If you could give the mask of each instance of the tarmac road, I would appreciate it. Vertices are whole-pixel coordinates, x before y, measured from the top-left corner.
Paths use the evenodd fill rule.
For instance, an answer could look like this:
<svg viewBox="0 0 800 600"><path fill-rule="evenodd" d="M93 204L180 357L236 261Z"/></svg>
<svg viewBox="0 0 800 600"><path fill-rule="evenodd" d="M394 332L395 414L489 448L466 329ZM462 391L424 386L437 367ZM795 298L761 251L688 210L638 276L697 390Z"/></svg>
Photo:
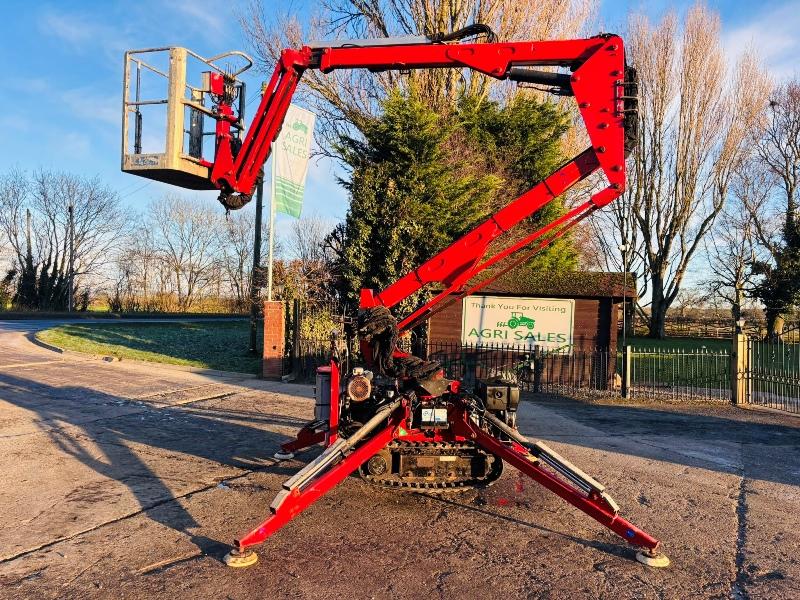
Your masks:
<svg viewBox="0 0 800 600"><path fill-rule="evenodd" d="M666 570L649 569L633 561L633 550L601 526L509 468L499 482L485 490L442 496L382 491L352 477L269 540L260 550L260 563L245 570L232 570L219 562L231 540L260 523L281 483L315 454L277 465L271 455L312 413L311 387L264 382L240 376L223 377L126 362L111 363L58 355L31 344L20 321L0 330L0 598L524 598L800 598L800 417L766 412L705 405L591 403L565 398L527 400L521 412L520 429L528 436L541 439L603 483L622 508L622 515L660 539L674 564Z"/></svg>

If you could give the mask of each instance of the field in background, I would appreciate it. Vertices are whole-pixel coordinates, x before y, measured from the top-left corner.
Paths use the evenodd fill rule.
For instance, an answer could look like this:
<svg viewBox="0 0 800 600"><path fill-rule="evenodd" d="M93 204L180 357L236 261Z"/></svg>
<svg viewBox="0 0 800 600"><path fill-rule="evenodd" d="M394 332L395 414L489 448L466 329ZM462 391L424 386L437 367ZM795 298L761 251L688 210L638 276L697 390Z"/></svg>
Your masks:
<svg viewBox="0 0 800 600"><path fill-rule="evenodd" d="M120 358L256 374L260 372L260 359L249 352L249 321L232 321L227 322L167 323L118 323L66 324L39 332L36 338L66 350Z"/></svg>

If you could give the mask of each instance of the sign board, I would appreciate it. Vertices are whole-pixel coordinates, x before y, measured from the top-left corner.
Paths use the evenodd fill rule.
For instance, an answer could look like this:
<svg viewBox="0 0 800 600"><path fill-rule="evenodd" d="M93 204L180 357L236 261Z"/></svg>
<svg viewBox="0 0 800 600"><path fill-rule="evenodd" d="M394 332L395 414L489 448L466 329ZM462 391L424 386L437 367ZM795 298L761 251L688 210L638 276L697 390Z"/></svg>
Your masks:
<svg viewBox="0 0 800 600"><path fill-rule="evenodd" d="M468 296L462 300L462 332L461 339L463 344L512 346L531 350L537 346L547 351L560 351L568 354L572 352L575 301L571 299L557 299L489 296Z"/></svg>

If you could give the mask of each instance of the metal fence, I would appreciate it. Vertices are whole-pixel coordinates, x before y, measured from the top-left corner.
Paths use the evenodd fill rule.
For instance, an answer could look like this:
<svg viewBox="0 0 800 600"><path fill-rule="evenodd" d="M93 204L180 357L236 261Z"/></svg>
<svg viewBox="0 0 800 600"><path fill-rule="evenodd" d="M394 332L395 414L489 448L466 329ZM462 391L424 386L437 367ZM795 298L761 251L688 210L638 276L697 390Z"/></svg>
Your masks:
<svg viewBox="0 0 800 600"><path fill-rule="evenodd" d="M800 413L800 344L787 343L783 341L765 341L750 339L747 342L746 392L749 403L796 413Z"/></svg>
<svg viewBox="0 0 800 600"><path fill-rule="evenodd" d="M428 358L440 362L447 377L462 380L465 386L473 387L478 379L500 378L516 382L523 390L539 393L574 395L623 395L632 399L731 402L733 378L746 383L741 401L800 414L800 345L782 342L770 342L748 339L737 360L728 349L704 349L626 348L616 354L604 349L546 352L503 345L479 345L442 342L430 343L427 348ZM327 363L331 341L302 337L296 340L297 353L286 363L298 380L313 381L317 367Z"/></svg>
<svg viewBox="0 0 800 600"><path fill-rule="evenodd" d="M631 398L681 401L692 400L730 401L731 395L730 369L732 364L728 350L636 349L627 348L624 352L612 353L607 349L581 350L550 352L533 352L512 347L496 345L481 346L453 343L431 344L429 357L442 363L448 377L462 379L467 386L474 385L475 379L499 377L517 382L522 389L535 392L575 395L617 395L623 392L626 362L630 373L624 392Z"/></svg>
<svg viewBox="0 0 800 600"><path fill-rule="evenodd" d="M478 345L457 343L437 342L428 346L428 358L440 362L449 378L462 380L465 386L473 387L477 379L500 378L516 382L522 389L535 392L570 394L612 394L619 384L615 376L615 360L606 349L598 349L590 351L574 350L563 350L548 353L499 344Z"/></svg>

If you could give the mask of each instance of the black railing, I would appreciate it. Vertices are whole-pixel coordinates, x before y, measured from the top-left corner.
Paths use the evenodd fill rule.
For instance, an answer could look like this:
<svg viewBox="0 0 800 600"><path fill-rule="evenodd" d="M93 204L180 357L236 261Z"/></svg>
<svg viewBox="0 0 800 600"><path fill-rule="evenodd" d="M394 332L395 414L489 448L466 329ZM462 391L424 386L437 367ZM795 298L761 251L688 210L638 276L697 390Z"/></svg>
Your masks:
<svg viewBox="0 0 800 600"><path fill-rule="evenodd" d="M461 380L466 388L474 387L478 379L499 378L515 382L524 390L533 392L572 395L616 395L622 392L623 363L629 364L628 397L635 400L644 399L675 401L708 401L731 402L732 358L729 350L642 348L628 348L627 352L611 353L603 348L594 350L564 349L549 352L502 345L477 345L454 342L432 342L427 345L427 358L440 362L448 378ZM745 401L800 414L800 345L749 340L740 377L746 381ZM302 337L297 340L297 353L292 357L287 357L286 372L294 375L296 381L314 382L317 367L328 364L332 341ZM357 344L350 349L357 361Z"/></svg>

